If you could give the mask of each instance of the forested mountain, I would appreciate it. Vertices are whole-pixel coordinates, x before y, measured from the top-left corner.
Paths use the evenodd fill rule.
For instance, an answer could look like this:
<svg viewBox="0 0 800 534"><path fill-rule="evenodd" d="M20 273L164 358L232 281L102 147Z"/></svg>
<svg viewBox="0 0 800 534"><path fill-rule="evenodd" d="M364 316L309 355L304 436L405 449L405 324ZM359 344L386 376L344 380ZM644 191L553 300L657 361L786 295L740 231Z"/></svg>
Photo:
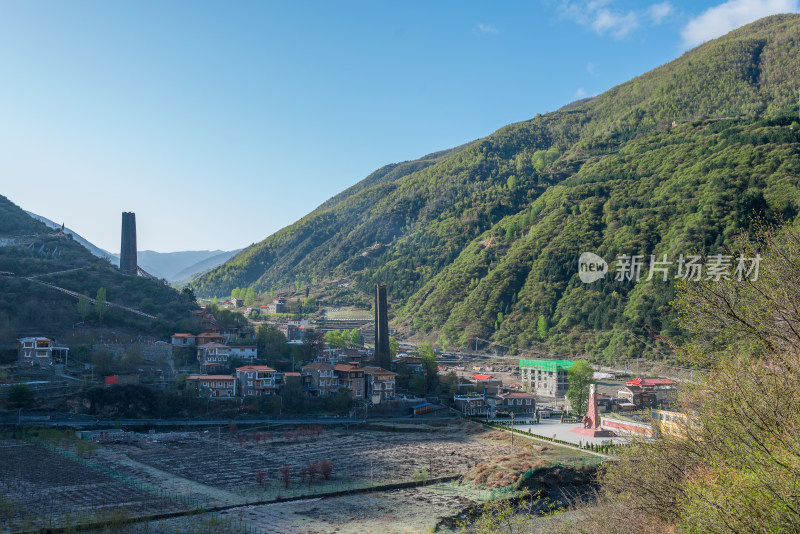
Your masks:
<svg viewBox="0 0 800 534"><path fill-rule="evenodd" d="M293 224L245 250L192 284L199 296L226 295L235 287L254 287L258 292L299 281L310 283L337 276L352 277L365 293L376 283L387 283L396 326L449 347L492 342L517 348L540 346L557 353L586 353L603 360L668 352L668 347L653 336L661 334L680 343L681 334L669 304L673 294L672 281L650 280L630 281L614 281L614 258L621 254L670 256L724 253L725 242L751 225L754 217L794 219L800 203L800 128L796 87L800 76L800 15L780 15L763 19L690 51L674 61L592 98L502 129L478 141L413 162L385 167ZM588 286L577 277L578 258L583 251L592 251L611 263L609 276Z"/></svg>
<svg viewBox="0 0 800 534"><path fill-rule="evenodd" d="M0 344L11 343L20 335L35 335L58 336L72 329L75 323L82 323L84 327L113 328L115 333L152 336L167 336L178 330L189 330L192 326L189 310L196 308L189 295L183 294L159 282L142 277L123 276L107 259L97 258L79 242L33 218L0 194ZM78 306L78 300L74 297L46 286L36 280L95 298L102 287L106 300L155 316L155 320L115 308L104 308L102 313L87 302L84 307Z"/></svg>

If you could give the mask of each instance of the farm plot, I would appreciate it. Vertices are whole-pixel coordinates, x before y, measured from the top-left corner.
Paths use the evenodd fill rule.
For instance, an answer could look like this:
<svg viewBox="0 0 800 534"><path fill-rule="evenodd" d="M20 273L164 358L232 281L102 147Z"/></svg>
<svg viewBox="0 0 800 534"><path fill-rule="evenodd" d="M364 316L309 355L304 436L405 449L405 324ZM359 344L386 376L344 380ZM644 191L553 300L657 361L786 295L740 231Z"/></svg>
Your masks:
<svg viewBox="0 0 800 534"><path fill-rule="evenodd" d="M10 532L40 528L50 525L63 525L83 523L122 511L130 515L146 515L183 510L182 506L165 498L148 493L64 458L54 453L31 444L9 440L0 441L0 521L3 531Z"/></svg>
<svg viewBox="0 0 800 534"><path fill-rule="evenodd" d="M455 424L448 427L413 431L351 430L328 430L318 433L302 429L269 433L259 432L224 434L219 439L216 432L200 433L193 439L139 445L109 445L104 460L109 467L166 489L177 480L181 490L208 506L231 505L270 500L279 497L294 497L413 481L428 480L465 474L485 459L509 453L509 444L501 432L480 430L467 424ZM550 451L541 455L544 460L557 462L560 453ZM329 462L329 474L320 468L321 462Z"/></svg>

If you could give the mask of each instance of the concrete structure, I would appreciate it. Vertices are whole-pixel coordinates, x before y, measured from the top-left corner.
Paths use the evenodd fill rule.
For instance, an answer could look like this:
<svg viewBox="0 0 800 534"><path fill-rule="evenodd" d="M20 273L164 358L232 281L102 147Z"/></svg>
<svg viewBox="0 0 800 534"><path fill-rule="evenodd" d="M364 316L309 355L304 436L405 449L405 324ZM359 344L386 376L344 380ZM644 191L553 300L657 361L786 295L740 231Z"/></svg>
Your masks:
<svg viewBox="0 0 800 534"><path fill-rule="evenodd" d="M458 394L454 395L454 402L457 410L458 410L465 415L487 415L488 405L485 396L481 394L470 393L468 394Z"/></svg>
<svg viewBox="0 0 800 534"><path fill-rule="evenodd" d="M611 437L615 436L614 432L601 428L601 424L596 395L596 388L595 384L590 384L589 389L588 411L583 421L583 427L573 429L572 432L581 434L590 437Z"/></svg>
<svg viewBox="0 0 800 534"><path fill-rule="evenodd" d="M54 341L46 337L26 337L18 339L18 362L29 365L42 367L57 364L67 364L69 348L55 345Z"/></svg>
<svg viewBox="0 0 800 534"><path fill-rule="evenodd" d="M365 399L364 371L359 367L347 364L342 364L334 366L334 373L338 381L338 389L343 389L349 392L352 399L359 401Z"/></svg>
<svg viewBox="0 0 800 534"><path fill-rule="evenodd" d="M375 361L380 365L386 365L390 357L388 319L388 309L386 285L376 285L375 312Z"/></svg>
<svg viewBox="0 0 800 534"><path fill-rule="evenodd" d="M368 399L374 404L379 404L383 400L392 400L395 396L395 381L396 373L377 367L368 366L363 368L365 380L366 394Z"/></svg>
<svg viewBox="0 0 800 534"><path fill-rule="evenodd" d="M123 274L134 276L138 274L138 264L135 214L131 212L122 212L122 219L121 243L120 264L120 270Z"/></svg>
<svg viewBox="0 0 800 534"><path fill-rule="evenodd" d="M255 365L251 366L236 367L236 377L238 381L238 389L239 395L244 397L253 396L262 396L273 395L277 393L278 387L276 381L276 370L264 365Z"/></svg>
<svg viewBox="0 0 800 534"><path fill-rule="evenodd" d="M235 346L225 345L218 343L209 343L198 347L198 360L201 366L209 366L222 365L226 364L231 357L237 357L246 360L254 360L257 356L257 350L255 346Z"/></svg>
<svg viewBox="0 0 800 534"><path fill-rule="evenodd" d="M534 414L536 406L535 398L533 394L522 392L509 392L507 393L501 393L497 395L497 401L495 405L496 412L501 413L513 413L517 415L524 414Z"/></svg>
<svg viewBox="0 0 800 534"><path fill-rule="evenodd" d="M235 397L237 394L237 378L232 375L189 375L186 379L187 385L198 390L199 396L204 397Z"/></svg>
<svg viewBox="0 0 800 534"><path fill-rule="evenodd" d="M335 393L338 389L338 380L334 372L334 365L324 362L315 362L302 367L302 375L307 378L307 387L312 394L319 395L325 395Z"/></svg>
<svg viewBox="0 0 800 534"><path fill-rule="evenodd" d="M197 343L197 336L189 333L176 333L171 336L172 345L177 346L195 346Z"/></svg>
<svg viewBox="0 0 800 534"><path fill-rule="evenodd" d="M567 370L573 365L574 361L564 360L541 360L530 359L526 360L519 360L523 388L539 397L556 398L564 398L569 388L567 376Z"/></svg>

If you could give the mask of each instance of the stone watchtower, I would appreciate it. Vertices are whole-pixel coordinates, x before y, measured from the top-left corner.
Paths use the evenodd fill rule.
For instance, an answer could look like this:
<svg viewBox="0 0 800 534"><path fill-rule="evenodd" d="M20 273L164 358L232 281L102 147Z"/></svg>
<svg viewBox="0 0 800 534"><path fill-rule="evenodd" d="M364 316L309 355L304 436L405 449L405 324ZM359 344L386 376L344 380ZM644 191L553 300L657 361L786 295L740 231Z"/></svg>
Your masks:
<svg viewBox="0 0 800 534"><path fill-rule="evenodd" d="M375 358L379 365L386 365L388 370L389 356L389 351L388 310L386 285L376 285L375 314Z"/></svg>
<svg viewBox="0 0 800 534"><path fill-rule="evenodd" d="M121 245L120 262L120 269L123 274L135 276L138 270L135 212L122 212L122 219Z"/></svg>

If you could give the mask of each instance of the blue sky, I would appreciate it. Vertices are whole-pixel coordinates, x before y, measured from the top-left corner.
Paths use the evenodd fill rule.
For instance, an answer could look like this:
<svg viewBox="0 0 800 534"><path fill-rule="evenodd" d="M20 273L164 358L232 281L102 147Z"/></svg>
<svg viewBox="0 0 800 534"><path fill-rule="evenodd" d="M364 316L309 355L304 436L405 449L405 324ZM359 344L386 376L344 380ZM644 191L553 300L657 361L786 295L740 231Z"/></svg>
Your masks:
<svg viewBox="0 0 800 534"><path fill-rule="evenodd" d="M97 245L118 252L121 211L137 213L139 248L160 251L239 248L258 241L306 214L319 204L387 163L407 160L483 137L507 124L553 110L580 97L594 95L667 62L700 43L768 14L798 11L798 0L658 1L382 2L328 2L70 1L4 0L0 7L0 192L22 207L70 227Z"/></svg>

